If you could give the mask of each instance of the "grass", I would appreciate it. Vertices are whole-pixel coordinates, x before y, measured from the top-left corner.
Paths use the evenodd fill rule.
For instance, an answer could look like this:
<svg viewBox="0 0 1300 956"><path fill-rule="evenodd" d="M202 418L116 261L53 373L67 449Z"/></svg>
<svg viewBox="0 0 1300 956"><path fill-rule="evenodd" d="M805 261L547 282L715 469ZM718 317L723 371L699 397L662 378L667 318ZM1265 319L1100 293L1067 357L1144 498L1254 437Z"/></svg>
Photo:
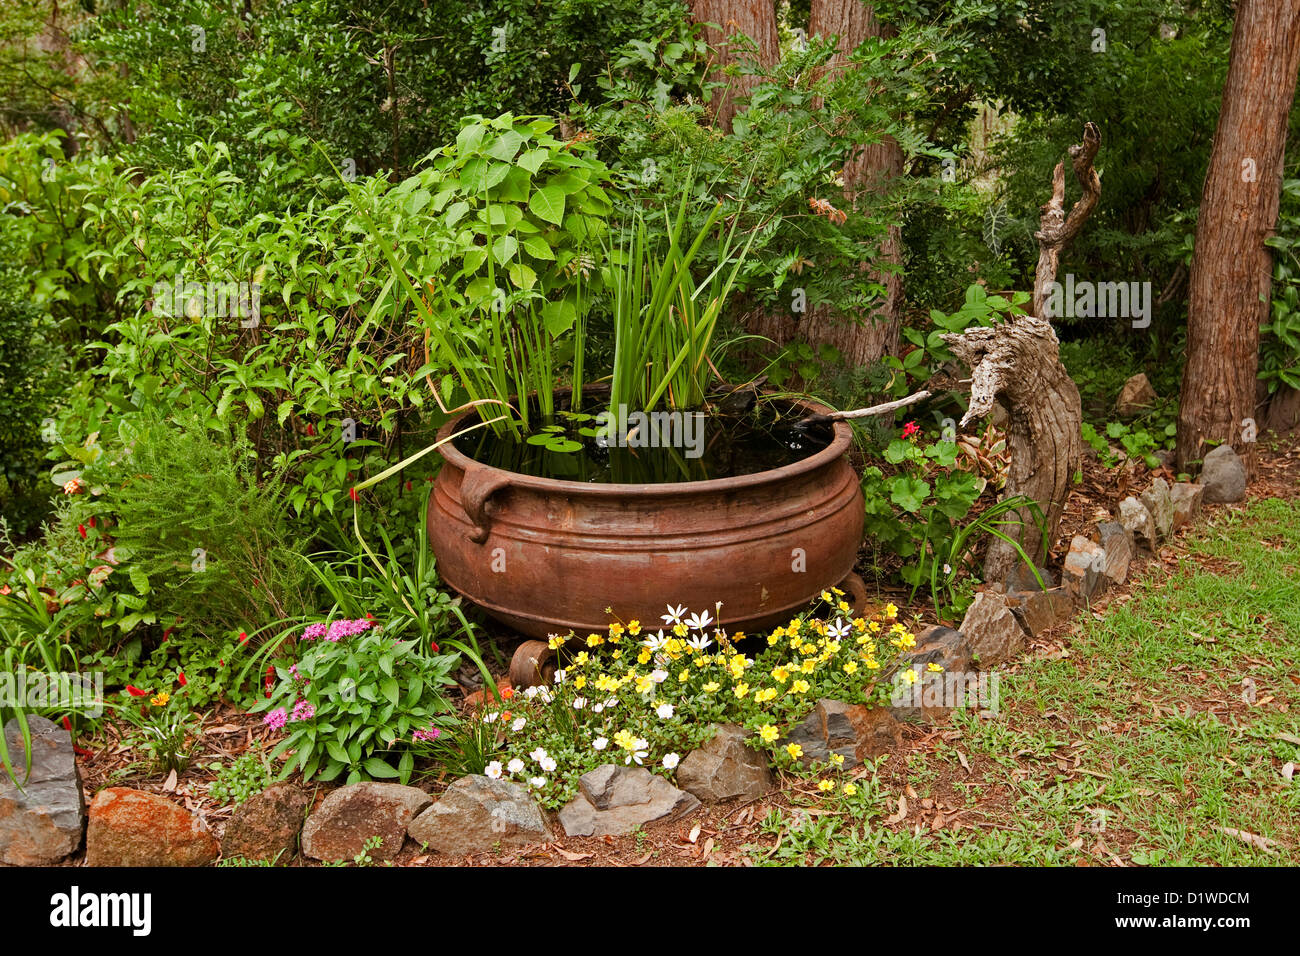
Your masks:
<svg viewBox="0 0 1300 956"><path fill-rule="evenodd" d="M1136 584L1130 599L1078 619L1065 657L1031 659L1002 676L1000 714L989 719L958 711L950 727L935 728L921 747L859 771L857 795L817 796L813 785L801 786L793 807L772 810L761 828L769 838L749 851L756 862L771 864L1295 865L1300 862L1300 773L1290 782L1281 773L1286 762L1300 763L1300 631L1300 503L1271 499L1222 516L1193 535L1177 569L1152 573ZM1276 842L1269 852L1226 830L1244 831ZM908 801L907 814L899 820L900 796Z"/></svg>

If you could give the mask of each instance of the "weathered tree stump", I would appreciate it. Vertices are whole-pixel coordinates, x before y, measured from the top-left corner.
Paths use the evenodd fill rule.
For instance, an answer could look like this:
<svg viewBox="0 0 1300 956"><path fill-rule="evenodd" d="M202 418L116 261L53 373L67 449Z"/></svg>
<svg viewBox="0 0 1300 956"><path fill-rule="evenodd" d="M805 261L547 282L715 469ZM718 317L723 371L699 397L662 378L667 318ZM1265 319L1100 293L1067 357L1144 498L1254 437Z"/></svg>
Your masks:
<svg viewBox="0 0 1300 956"><path fill-rule="evenodd" d="M1071 147L1068 155L1084 193L1066 217L1064 210L1065 180L1064 161L1054 168L1052 198L1043 206L1039 232L1040 256L1035 279L1033 314L1013 317L1001 324L942 336L956 357L972 369L970 404L958 427L990 414L998 401L1006 408L1010 469L1004 492L1005 497L1023 495L1039 504L1046 522L1049 543L1055 538L1072 478L1081 460L1081 404L1078 390L1059 360L1059 342L1046 315L1046 306L1056 274L1061 250L1079 231L1100 198L1100 180L1092 164L1100 145L1099 131L1093 123L1085 124L1083 143ZM1041 531L1028 507L1018 510L1019 528L1006 529L1038 567L1045 558ZM1013 546L1001 540L993 541L986 556L984 580L1003 584L1020 562Z"/></svg>

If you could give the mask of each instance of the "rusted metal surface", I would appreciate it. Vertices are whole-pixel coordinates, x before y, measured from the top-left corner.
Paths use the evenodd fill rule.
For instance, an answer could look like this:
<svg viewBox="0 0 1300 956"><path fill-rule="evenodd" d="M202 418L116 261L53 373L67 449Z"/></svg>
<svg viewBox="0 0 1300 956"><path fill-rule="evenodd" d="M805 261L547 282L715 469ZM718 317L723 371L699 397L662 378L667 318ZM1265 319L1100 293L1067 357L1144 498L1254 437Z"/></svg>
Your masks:
<svg viewBox="0 0 1300 956"><path fill-rule="evenodd" d="M446 461L431 491L428 530L442 580L502 622L527 635L543 638L555 633L603 631L613 617L656 629L668 603L719 617L731 632L774 626L851 573L863 532L864 506L858 476L845 456L851 444L851 426L839 421L831 444L813 456L780 468L754 474L705 481L652 484L591 484L515 474L473 461L448 442L440 450ZM447 437L466 422L464 418L444 426L438 438ZM805 403L806 411L829 412L820 405Z"/></svg>

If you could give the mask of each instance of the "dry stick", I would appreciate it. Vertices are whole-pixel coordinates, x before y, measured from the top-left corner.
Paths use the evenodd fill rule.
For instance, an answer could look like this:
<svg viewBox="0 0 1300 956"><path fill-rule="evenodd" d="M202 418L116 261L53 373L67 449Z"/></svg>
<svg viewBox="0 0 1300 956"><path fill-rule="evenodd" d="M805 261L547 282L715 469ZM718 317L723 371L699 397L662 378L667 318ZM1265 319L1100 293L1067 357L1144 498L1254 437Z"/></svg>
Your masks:
<svg viewBox="0 0 1300 956"><path fill-rule="evenodd" d="M930 397L932 393L928 390L922 390L901 399L865 408L845 411L835 411L827 414L817 413L806 416L798 423L802 425L829 423L836 421L863 418L886 413L911 405Z"/></svg>

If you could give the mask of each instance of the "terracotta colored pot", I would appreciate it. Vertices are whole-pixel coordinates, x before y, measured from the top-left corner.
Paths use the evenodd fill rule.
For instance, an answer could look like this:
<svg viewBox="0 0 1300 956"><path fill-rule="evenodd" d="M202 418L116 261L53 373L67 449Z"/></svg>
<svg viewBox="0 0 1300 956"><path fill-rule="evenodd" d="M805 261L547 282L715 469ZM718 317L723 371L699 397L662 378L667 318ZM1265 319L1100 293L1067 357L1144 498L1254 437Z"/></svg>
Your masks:
<svg viewBox="0 0 1300 956"><path fill-rule="evenodd" d="M651 484L587 483L522 475L475 462L448 442L439 449L446 461L432 488L427 528L442 580L497 619L523 633L542 638L554 633L604 631L611 619L640 620L644 627L658 629L668 603L719 617L714 605L722 601L720 619L729 631L759 629L780 623L828 588L850 577L864 529L864 504L858 476L846 458L851 442L851 426L839 421L831 444L812 456L781 468L742 476L704 481ZM443 427L438 437L445 438L474 419L472 413ZM829 411L814 403L799 403L809 411Z"/></svg>

